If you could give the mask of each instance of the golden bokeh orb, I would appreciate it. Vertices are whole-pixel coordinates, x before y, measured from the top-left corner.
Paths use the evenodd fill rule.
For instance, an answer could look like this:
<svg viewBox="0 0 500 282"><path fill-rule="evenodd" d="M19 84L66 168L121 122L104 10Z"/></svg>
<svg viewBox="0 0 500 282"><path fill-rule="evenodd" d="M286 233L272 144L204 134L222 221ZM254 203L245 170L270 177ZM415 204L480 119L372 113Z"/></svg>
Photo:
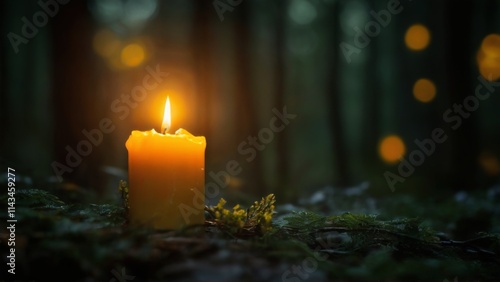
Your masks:
<svg viewBox="0 0 500 282"><path fill-rule="evenodd" d="M121 60L124 65L130 67L134 67L139 65L144 61L145 57L145 52L144 47L139 44L135 43L133 43L124 47L121 52Z"/></svg>
<svg viewBox="0 0 500 282"><path fill-rule="evenodd" d="M480 74L486 79L492 81L500 79L500 35L496 34L488 34L482 41L481 46L476 57L479 70Z"/></svg>
<svg viewBox="0 0 500 282"><path fill-rule="evenodd" d="M416 51L420 51L425 49L429 45L431 36L429 31L427 27L421 24L414 24L408 28L406 32L404 40L407 47L411 50Z"/></svg>
<svg viewBox="0 0 500 282"><path fill-rule="evenodd" d="M391 164L395 163L401 159L404 155L406 151L405 145L403 141L399 136L395 135L388 135L382 139L379 145L379 154L382 160L387 163Z"/></svg>
<svg viewBox="0 0 500 282"><path fill-rule="evenodd" d="M500 175L500 160L494 154L490 152L484 151L479 155L478 160L478 161L480 165L483 169L485 173L489 175L494 176Z"/></svg>
<svg viewBox="0 0 500 282"><path fill-rule="evenodd" d="M436 87L434 83L429 79L425 78L421 78L416 81L413 87L413 94L415 98L419 101L423 103L428 103L432 101L435 97L436 95Z"/></svg>
<svg viewBox="0 0 500 282"><path fill-rule="evenodd" d="M104 58L110 58L120 50L122 43L120 39L109 29L101 29L95 33L94 37L92 42L94 51L99 55Z"/></svg>
<svg viewBox="0 0 500 282"><path fill-rule="evenodd" d="M498 34L489 34L482 40L481 49L485 54L486 55L492 57L500 57L500 35Z"/></svg>

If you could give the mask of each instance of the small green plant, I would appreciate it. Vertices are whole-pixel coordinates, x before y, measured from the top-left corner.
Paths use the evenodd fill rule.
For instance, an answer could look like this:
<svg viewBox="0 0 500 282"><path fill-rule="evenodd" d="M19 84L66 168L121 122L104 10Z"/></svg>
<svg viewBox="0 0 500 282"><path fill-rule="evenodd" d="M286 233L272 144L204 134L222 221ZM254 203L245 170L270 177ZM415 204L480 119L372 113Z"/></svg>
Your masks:
<svg viewBox="0 0 500 282"><path fill-rule="evenodd" d="M235 205L231 210L225 208L226 201L222 197L216 206L208 207L205 209L210 215L211 219L206 220L210 223L211 222L223 231L227 232L236 237L246 237L254 235L262 235L271 230L272 228L272 218L274 214L275 204L275 198L274 194L269 194L259 202L255 201L253 205L246 210L239 205Z"/></svg>

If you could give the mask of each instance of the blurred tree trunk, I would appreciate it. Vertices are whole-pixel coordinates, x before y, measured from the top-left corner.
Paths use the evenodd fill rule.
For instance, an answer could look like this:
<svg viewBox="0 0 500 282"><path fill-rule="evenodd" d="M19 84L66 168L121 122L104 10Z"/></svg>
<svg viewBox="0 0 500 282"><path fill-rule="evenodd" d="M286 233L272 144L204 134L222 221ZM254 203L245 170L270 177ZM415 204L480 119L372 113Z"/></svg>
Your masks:
<svg viewBox="0 0 500 282"><path fill-rule="evenodd" d="M377 158L377 150L380 134L380 125L381 119L379 110L380 102L380 82L384 70L379 67L379 49L384 50L384 47L379 48L379 44L386 44L386 41L374 40L369 47L362 51L368 53L368 59L364 66L364 69L366 74L363 103L363 114L362 145L363 157L366 171L376 162ZM377 8L372 1L369 5L371 11L376 11Z"/></svg>
<svg viewBox="0 0 500 282"><path fill-rule="evenodd" d="M451 97L451 102L461 105L466 97L474 94L474 87L473 83L478 83L472 71L472 61L474 57L474 51L471 45L472 29L472 19L471 15L474 4L460 5L455 9L446 9L446 20L445 24L448 31L448 38L444 39L447 46L448 54L446 59L449 90ZM474 188L475 179L477 170L478 131L476 127L477 123L477 113L469 113L470 117L462 119L462 125L450 134L450 138L452 149L452 175L450 184L452 189L461 190L469 190ZM448 1L448 7L457 3L453 1Z"/></svg>
<svg viewBox="0 0 500 282"><path fill-rule="evenodd" d="M211 111L213 96L214 83L213 68L214 64L212 55L214 50L213 45L214 34L212 25L210 19L215 16L211 1L195 1L195 10L193 46L195 61L198 102L197 106L199 110L197 118L200 125L195 131L199 132L205 136L209 140L212 132L211 127L212 123L211 116ZM211 153L207 150L207 156Z"/></svg>
<svg viewBox="0 0 500 282"><path fill-rule="evenodd" d="M215 47L214 39L215 35L213 23L211 19L217 16L212 5L212 1L193 1L195 11L192 38L192 48L194 55L194 70L196 85L196 106L198 110L196 118L197 125L193 131L206 137L207 145L205 152L205 183L213 181L209 176L209 167L214 163L209 161L219 158L222 140L215 140L218 135L215 131L218 127L212 124L218 119L214 115L218 109L216 104L215 81L216 78L214 74L218 71L215 67L214 61ZM225 165L220 169L225 169ZM209 201L215 199L208 199Z"/></svg>
<svg viewBox="0 0 500 282"><path fill-rule="evenodd" d="M275 82L276 84L273 104L275 109L281 110L285 104L285 73L284 69L286 63L285 59L286 55L285 34L285 22L287 10L287 6L285 1L277 1L276 18L276 22L275 27L276 31L275 40ZM276 188L276 193L280 195L286 195L290 198L295 195L290 195L290 189L288 189L289 183L288 167L287 165L289 162L288 157L287 130L283 130L278 134L276 134L277 150L277 175L278 183Z"/></svg>
<svg viewBox="0 0 500 282"><path fill-rule="evenodd" d="M332 56L330 60L330 73L326 88L327 98L329 110L330 131L332 135L333 142L332 147L333 155L332 155L338 177L336 183L341 186L345 186L350 184L350 177L348 155L347 147L345 141L343 118L341 110L342 106L341 91L339 75L341 66L340 61L342 58L342 53L339 46L341 42L342 35L340 29L339 15L340 7L340 3L336 0L332 6L331 14L332 24L332 35L330 35L331 41L331 52Z"/></svg>
<svg viewBox="0 0 500 282"><path fill-rule="evenodd" d="M250 37L250 26L251 24L249 16L250 10L249 3L245 1L241 4L237 6L235 13L237 13L234 18L236 20L235 39L235 50L236 70L235 74L236 84L236 112L238 115L236 122L236 135L240 141L246 140L249 135L255 136L259 133L258 118L258 113L255 107L255 102L252 98L253 96L251 82L250 62L251 58L250 50L251 46ZM263 179L262 166L262 155L258 153L254 160L248 163L250 176L253 181L250 185L250 191L254 191L258 195L264 195L266 191L265 183Z"/></svg>
<svg viewBox="0 0 500 282"><path fill-rule="evenodd" d="M2 133L0 137L0 163L15 169L18 176L27 176L31 179L51 175L50 163L53 159L53 152L50 146L52 142L51 90L50 55L50 38L49 27L39 28L32 38L24 38L22 31L24 23L21 18L25 17L30 18L39 8L36 2L12 1L3 1L1 5L1 25L4 37L1 44L0 97L0 129ZM23 43L13 44L9 38L9 34L27 40Z"/></svg>
<svg viewBox="0 0 500 282"><path fill-rule="evenodd" d="M93 26L88 13L86 3L77 1L69 3L62 8L60 13L52 19L53 35L53 53L54 61L53 70L54 92L55 138L54 147L57 161L61 164L72 167L66 163L67 146L77 151L77 144L86 138L81 130L89 130L98 127L100 119L105 116L106 105L100 105L97 101L94 91L97 80L93 71L95 58L91 46ZM87 156L83 156L80 164L73 167L74 171L62 175L65 180L71 180L88 187L95 188L102 191L104 185L101 169L103 158L103 146L94 146L91 153Z"/></svg>

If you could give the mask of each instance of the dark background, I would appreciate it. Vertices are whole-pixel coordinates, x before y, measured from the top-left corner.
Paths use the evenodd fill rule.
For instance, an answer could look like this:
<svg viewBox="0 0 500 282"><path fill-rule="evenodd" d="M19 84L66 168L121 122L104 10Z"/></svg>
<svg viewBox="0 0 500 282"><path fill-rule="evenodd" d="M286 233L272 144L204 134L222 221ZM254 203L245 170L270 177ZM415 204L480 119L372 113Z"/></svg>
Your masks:
<svg viewBox="0 0 500 282"><path fill-rule="evenodd" d="M443 119L443 114L475 93L480 75L493 80L500 78L500 2L495 0L473 1L401 1L398 12L371 38L367 46L350 55L350 64L343 53L342 42L355 46L356 26L363 30L368 23L375 20L372 11L379 14L395 1L294 0L290 1L247 0L243 1L145 1L75 0L49 7L53 13L26 43L12 44L12 33L23 37L24 16L30 22L44 22L43 16L37 17L43 9L37 1L1 1L2 21L1 70L0 155L2 164L16 169L20 181L39 188L47 183L58 183L53 167L55 161L66 166L67 146L74 149L86 138L82 131L96 129L103 118L110 118L116 127L70 172L63 173L64 183L95 191L107 199L114 195L119 179L127 179L127 152L124 144L132 130L160 129L165 97L170 94L173 108L173 131L180 127L207 138L206 160L207 182L213 181L207 173L224 171L229 160L237 160L244 170L221 187L222 194L243 197L248 194L259 196L273 192L280 201L293 200L329 185L342 188L368 183L371 195L386 195L392 192L384 176L385 171L397 173L399 161L384 161L380 147L385 137L395 134L404 144L406 161L411 152L419 149L413 140L431 138L434 128L442 128L448 137L403 183L397 183L395 192L414 196L449 195L458 191L478 191L498 185L500 173L500 147L499 88L486 99L453 131L451 123ZM239 145L269 126L274 107L281 112L286 105L287 112L298 115L260 151L252 161L238 151ZM148 73L146 67L157 67L170 75L123 117L110 106L123 95L129 95ZM411 50L405 43L405 35L412 24L423 24L430 33L430 42L421 50ZM419 102L413 95L414 83L421 78L428 78L436 86L435 98L428 103ZM397 148L390 145L387 151L397 154Z"/></svg>

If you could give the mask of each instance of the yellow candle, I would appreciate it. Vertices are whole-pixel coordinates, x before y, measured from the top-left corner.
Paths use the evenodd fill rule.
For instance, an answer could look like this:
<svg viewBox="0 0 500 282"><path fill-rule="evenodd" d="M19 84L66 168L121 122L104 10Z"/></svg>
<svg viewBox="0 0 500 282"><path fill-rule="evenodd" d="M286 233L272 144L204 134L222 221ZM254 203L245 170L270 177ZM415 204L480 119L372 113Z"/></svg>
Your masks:
<svg viewBox="0 0 500 282"><path fill-rule="evenodd" d="M166 132L170 126L170 108L168 97L161 134L153 130L149 131L133 131L126 143L129 154L129 214L131 223L146 225L159 229L176 229L189 224L204 224L204 182L205 178L204 165L204 156L206 141L204 136L194 136L184 129L179 129L173 135Z"/></svg>

